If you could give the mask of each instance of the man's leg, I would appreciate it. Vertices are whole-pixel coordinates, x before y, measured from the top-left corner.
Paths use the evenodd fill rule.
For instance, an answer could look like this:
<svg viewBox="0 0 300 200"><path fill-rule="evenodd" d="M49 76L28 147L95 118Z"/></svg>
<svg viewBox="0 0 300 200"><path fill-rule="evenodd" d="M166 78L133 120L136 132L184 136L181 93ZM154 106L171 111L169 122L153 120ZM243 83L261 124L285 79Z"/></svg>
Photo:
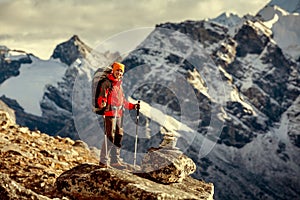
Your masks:
<svg viewBox="0 0 300 200"><path fill-rule="evenodd" d="M100 157L100 165L107 166L109 165L109 155L111 150L114 145L114 141L113 124L113 118L111 117L105 117L104 120L105 118L104 124L104 128L106 140L104 139L101 150Z"/></svg>
<svg viewBox="0 0 300 200"><path fill-rule="evenodd" d="M122 144L121 144L123 136L123 130L121 127L121 118L117 118L116 126L116 130L114 140L114 145L111 150L111 166L120 169L126 169L126 165L123 162L120 156L121 148Z"/></svg>

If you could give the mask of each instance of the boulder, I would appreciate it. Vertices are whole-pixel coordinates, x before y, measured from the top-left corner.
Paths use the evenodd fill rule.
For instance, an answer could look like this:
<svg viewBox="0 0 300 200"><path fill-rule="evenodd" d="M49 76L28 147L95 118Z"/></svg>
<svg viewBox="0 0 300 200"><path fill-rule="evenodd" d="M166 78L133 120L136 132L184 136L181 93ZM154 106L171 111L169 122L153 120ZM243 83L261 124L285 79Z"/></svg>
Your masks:
<svg viewBox="0 0 300 200"><path fill-rule="evenodd" d="M63 194L79 200L88 199L102 200L105 199L116 199L120 200L125 199L171 199L213 199L213 190L214 192L213 184L209 183L205 183L199 180L194 179L190 177L186 178L182 183L177 183L166 185L157 183L139 176L139 174L134 174L116 169L112 168L102 168L97 165L91 164L82 164L65 172L58 177L56 181L56 186L58 191L63 193Z"/></svg>
<svg viewBox="0 0 300 200"><path fill-rule="evenodd" d="M157 182L167 184L172 183L181 182L189 175L195 172L196 166L194 162L190 158L186 156L180 151L176 149L161 148L157 150L148 152L143 158L141 167L143 172L145 173Z"/></svg>

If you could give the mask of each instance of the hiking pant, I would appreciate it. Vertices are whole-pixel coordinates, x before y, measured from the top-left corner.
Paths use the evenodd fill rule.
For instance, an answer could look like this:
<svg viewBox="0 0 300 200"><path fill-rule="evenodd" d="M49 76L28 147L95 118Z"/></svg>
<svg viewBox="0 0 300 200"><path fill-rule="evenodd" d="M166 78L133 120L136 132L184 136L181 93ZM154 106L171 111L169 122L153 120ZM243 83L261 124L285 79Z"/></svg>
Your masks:
<svg viewBox="0 0 300 200"><path fill-rule="evenodd" d="M110 117L105 117L104 126L104 131L107 137L107 151L106 153L106 148L105 139L104 139L101 150L100 157L100 162L104 164L107 164L109 160L109 156L110 158L110 162L112 163L116 163L121 160L120 159L120 151L123 134L123 130L121 127L121 118L117 117L118 118ZM107 153L107 158L106 156Z"/></svg>

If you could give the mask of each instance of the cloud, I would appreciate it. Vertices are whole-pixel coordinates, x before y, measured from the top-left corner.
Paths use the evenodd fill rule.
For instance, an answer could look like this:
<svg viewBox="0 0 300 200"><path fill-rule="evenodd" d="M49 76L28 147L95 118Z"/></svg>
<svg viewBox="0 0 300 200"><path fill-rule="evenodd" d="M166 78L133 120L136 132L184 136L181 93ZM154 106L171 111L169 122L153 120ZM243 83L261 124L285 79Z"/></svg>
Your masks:
<svg viewBox="0 0 300 200"><path fill-rule="evenodd" d="M194 20L200 20L206 18L213 18L225 11L232 11L238 14L243 15L249 12L253 14L260 8L268 2L268 0L254 0L249 2L245 0L163 0L121 0L91 0L87 1L79 0L49 0L45 1L35 0L0 0L0 26L5 28L0 28L0 44L6 43L11 45L24 44L29 43L38 45L39 41L44 40L48 42L52 40L54 42L67 40L70 37L75 34L79 35L83 40L92 45L111 36L120 32L136 28L145 27L153 27L157 24L168 22L181 22L189 19Z"/></svg>

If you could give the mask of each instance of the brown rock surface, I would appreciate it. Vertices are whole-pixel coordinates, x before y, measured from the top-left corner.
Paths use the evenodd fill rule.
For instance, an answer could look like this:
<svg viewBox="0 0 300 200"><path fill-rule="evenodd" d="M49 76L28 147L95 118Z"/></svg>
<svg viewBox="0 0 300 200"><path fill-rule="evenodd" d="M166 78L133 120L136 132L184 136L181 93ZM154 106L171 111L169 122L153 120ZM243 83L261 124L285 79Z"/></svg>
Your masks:
<svg viewBox="0 0 300 200"><path fill-rule="evenodd" d="M45 134L38 131L31 131L27 128L18 126L7 112L0 110L0 199L7 200L24 199L53 199L57 200L79 199L213 199L213 184L204 182L187 177L180 183L175 183L167 185L162 184L146 179L145 174L134 175L128 172L110 168L101 168L97 165L98 159L91 149L82 141L74 141L68 138L54 137Z"/></svg>
<svg viewBox="0 0 300 200"><path fill-rule="evenodd" d="M195 172L196 166L194 162L180 151L175 149L165 149L163 148L156 151L151 151L144 156L142 163L142 170L150 176L150 177L158 182L169 184L170 183L182 182L187 176Z"/></svg>
<svg viewBox="0 0 300 200"><path fill-rule="evenodd" d="M1 181L0 188L0 196L1 200L8 200L12 199L23 200L31 199L44 200L49 200L51 199L45 196L41 195L40 195L34 192L29 189L27 189L15 181L9 178L10 177L6 174L0 173L0 183Z"/></svg>
<svg viewBox="0 0 300 200"><path fill-rule="evenodd" d="M70 169L79 164L84 163L97 163L98 159L92 155L89 149L85 148L81 145L73 145L77 143L69 138L52 137L37 131L31 131L25 127L21 127L14 123L6 112L0 111L0 172L9 176L9 178L15 181L26 188L31 190L36 193L51 197L59 196L55 191L54 183L59 175L65 171Z"/></svg>
<svg viewBox="0 0 300 200"><path fill-rule="evenodd" d="M57 180L57 186L58 190L79 200L88 199L102 200L103 199L116 199L121 200L129 199L133 200L146 199L170 199L168 200L177 199L212 199L213 193L213 185L202 182L189 177L183 180L182 183L175 183L166 185L157 183L139 176L138 174L134 175L128 172L110 168L101 168L97 165L87 164L82 164L62 174Z"/></svg>

